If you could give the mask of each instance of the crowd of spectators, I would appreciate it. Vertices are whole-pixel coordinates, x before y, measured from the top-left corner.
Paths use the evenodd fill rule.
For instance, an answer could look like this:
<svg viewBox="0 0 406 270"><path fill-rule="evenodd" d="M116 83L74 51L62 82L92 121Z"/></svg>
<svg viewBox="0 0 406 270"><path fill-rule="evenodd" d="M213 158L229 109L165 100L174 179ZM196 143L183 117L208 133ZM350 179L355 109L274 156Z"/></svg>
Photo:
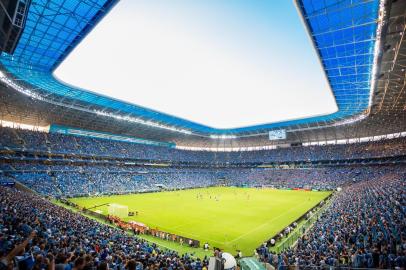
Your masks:
<svg viewBox="0 0 406 270"><path fill-rule="evenodd" d="M207 269L207 260L194 259L188 254L181 256L175 252L162 250L156 246L112 228L60 207L37 195L20 191L13 188L0 187L0 269L11 269L11 264L19 264L19 269L78 269L80 264L82 269L190 269ZM370 178L347 185L333 197L333 201L312 227L302 237L295 248L274 255L265 245L258 248L256 253L259 259L272 265L278 269L287 269L289 267L313 269L319 267L326 269L331 266L337 267L405 269L406 265L406 191L405 172L387 168L379 175L375 174Z"/></svg>
<svg viewBox="0 0 406 270"><path fill-rule="evenodd" d="M237 168L189 168L122 166L116 165L47 165L28 162L0 163L0 170L4 175L17 181L42 194L56 197L65 196L85 196L103 194L117 194L158 191L162 189L180 189L224 185L231 186L270 187L282 189L292 188L326 190L334 190L349 184L376 178L394 172L406 174L406 167L400 164L396 165L346 166L336 166L316 168Z"/></svg>
<svg viewBox="0 0 406 270"><path fill-rule="evenodd" d="M257 253L263 262L267 262L279 269L283 269L287 265L311 269L318 267L329 270L329 266L340 267L394 269L406 269L406 189L405 174L394 173L385 174L372 180L359 182L344 188L334 199L332 203L310 230L299 239L297 247L279 254L271 253L265 245L258 249Z"/></svg>
<svg viewBox="0 0 406 270"><path fill-rule="evenodd" d="M36 165L32 169L28 163L21 167L13 166L13 169L24 169L9 171L3 169L3 174L0 174L0 178L5 174L9 179L13 179L42 194L56 197L67 196L83 196L105 194L120 194L140 192L147 192L158 191L164 189L170 190L211 186L216 185L216 175L212 170L204 171L189 169L156 169L144 170L128 167L123 168L115 166L110 167L106 166L64 166L58 165L54 166Z"/></svg>
<svg viewBox="0 0 406 270"><path fill-rule="evenodd" d="M312 146L307 146L283 148L267 150L229 152L218 152L182 150L169 147L140 144L88 137L84 137L53 133L46 133L0 127L0 149L9 148L38 152L71 154L87 156L98 156L147 160L181 162L216 163L247 163L270 162L315 161L358 159L400 156L406 154L406 138L399 138L388 140L340 145Z"/></svg>
<svg viewBox="0 0 406 270"><path fill-rule="evenodd" d="M204 259L194 258L189 254L180 255L176 252L162 249L141 239L128 235L122 231L103 224L55 205L43 198L33 194L19 191L13 188L0 187L0 270L8 270L18 266L18 269L79 270L106 270L111 269L115 270L172 269L187 269L196 270L207 269L208 261Z"/></svg>
<svg viewBox="0 0 406 270"><path fill-rule="evenodd" d="M0 128L0 150L18 149L24 151L23 155L0 160L0 270L10 269L17 264L19 269L80 270L144 270L207 269L207 259L195 259L188 254L181 256L175 252L161 249L154 245L55 205L40 196L1 186L4 182L17 181L43 195L61 197L158 191L162 189L181 189L222 185L235 186L312 189L323 190L343 189L333 197L332 202L314 225L299 240L295 248L274 255L266 245L257 249L256 253L260 259L279 269L315 267L327 268L331 266L362 268L391 268L406 269L406 166L401 164L362 165L318 166L314 164L305 168L283 167L267 168L236 166L216 167L213 163L242 163L308 161L358 159L401 156L406 154L406 138L399 138L386 141L341 145L295 147L271 150L238 152L213 152L178 150L173 148L66 135ZM206 166L185 166L177 165L163 167L122 162L118 158L161 161L206 163ZM44 159L39 152L74 154L76 159L60 158ZM86 157L110 157L111 159L90 160Z"/></svg>

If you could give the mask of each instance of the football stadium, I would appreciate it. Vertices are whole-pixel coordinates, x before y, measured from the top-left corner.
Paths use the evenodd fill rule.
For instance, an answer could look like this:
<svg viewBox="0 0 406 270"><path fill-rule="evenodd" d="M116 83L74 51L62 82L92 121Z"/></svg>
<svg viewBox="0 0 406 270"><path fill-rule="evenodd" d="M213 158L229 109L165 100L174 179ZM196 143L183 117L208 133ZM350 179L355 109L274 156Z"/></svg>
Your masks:
<svg viewBox="0 0 406 270"><path fill-rule="evenodd" d="M406 1L402 0L216 0L0 0L0 270L145 270L386 269L406 269Z"/></svg>

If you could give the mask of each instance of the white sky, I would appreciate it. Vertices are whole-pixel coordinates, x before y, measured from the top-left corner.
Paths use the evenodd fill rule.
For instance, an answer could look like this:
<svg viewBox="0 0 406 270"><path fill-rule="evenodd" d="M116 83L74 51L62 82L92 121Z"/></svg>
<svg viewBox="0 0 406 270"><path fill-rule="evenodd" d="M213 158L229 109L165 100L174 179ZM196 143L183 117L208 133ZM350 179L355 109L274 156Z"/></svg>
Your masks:
<svg viewBox="0 0 406 270"><path fill-rule="evenodd" d="M117 5L78 46L58 68L54 74L59 79L73 85L115 98L216 128L235 128L332 113L338 110L313 47L293 3L287 0L262 1L258 0L245 1L205 0L121 0Z"/></svg>

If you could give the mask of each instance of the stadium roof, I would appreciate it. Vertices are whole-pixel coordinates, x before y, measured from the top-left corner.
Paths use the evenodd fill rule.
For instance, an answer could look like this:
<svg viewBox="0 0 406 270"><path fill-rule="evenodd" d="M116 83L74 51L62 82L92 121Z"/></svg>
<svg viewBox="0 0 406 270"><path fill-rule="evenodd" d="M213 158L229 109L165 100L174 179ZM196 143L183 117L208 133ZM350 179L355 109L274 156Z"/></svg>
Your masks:
<svg viewBox="0 0 406 270"><path fill-rule="evenodd" d="M304 141L298 134L304 130L316 130L352 124L365 119L373 111L375 98L381 98L377 81L383 79L379 69L382 56L380 50L383 46L381 40L383 33L382 28L389 19L389 11L393 1L377 0L334 0L330 1L310 0L297 0L297 5L316 49L337 103L338 111L329 115L229 130L215 129L148 109L112 99L76 88L58 81L52 76L53 71L116 3L108 0L89 1L72 0L60 1L32 0L25 29L14 55L3 54L0 60L4 70L3 82L7 82L8 86L36 101L57 107L66 114L74 112L75 116L64 115L63 119L56 117L44 117L51 123L76 125L82 127L96 125L96 119L101 123L96 130L103 128L116 132L164 140L208 138L212 135L223 135L231 138L263 136L268 130L285 129L295 132L296 140ZM396 56L391 62L402 60L400 56ZM403 37L397 50L402 49ZM404 97L404 91L400 91L399 98ZM141 128L135 132L134 127ZM403 5L399 2L392 5L399 5ZM17 93L7 93L12 96Z"/></svg>
<svg viewBox="0 0 406 270"><path fill-rule="evenodd" d="M313 45L293 1L265 1L261 0L239 1L195 0L191 1L179 0L137 0L121 0L54 71L54 75L64 82L86 89L91 89L101 94L162 112L210 127L225 129L239 128L333 113L337 111L335 100Z"/></svg>

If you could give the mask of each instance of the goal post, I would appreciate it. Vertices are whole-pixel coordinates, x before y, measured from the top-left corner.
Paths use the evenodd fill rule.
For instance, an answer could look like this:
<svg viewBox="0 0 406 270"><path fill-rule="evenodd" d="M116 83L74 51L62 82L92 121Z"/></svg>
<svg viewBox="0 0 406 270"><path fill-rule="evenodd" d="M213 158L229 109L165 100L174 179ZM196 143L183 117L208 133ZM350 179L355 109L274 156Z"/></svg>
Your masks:
<svg viewBox="0 0 406 270"><path fill-rule="evenodd" d="M118 217L123 218L128 216L128 206L117 204L110 204L108 207L108 214L113 216L117 216Z"/></svg>

